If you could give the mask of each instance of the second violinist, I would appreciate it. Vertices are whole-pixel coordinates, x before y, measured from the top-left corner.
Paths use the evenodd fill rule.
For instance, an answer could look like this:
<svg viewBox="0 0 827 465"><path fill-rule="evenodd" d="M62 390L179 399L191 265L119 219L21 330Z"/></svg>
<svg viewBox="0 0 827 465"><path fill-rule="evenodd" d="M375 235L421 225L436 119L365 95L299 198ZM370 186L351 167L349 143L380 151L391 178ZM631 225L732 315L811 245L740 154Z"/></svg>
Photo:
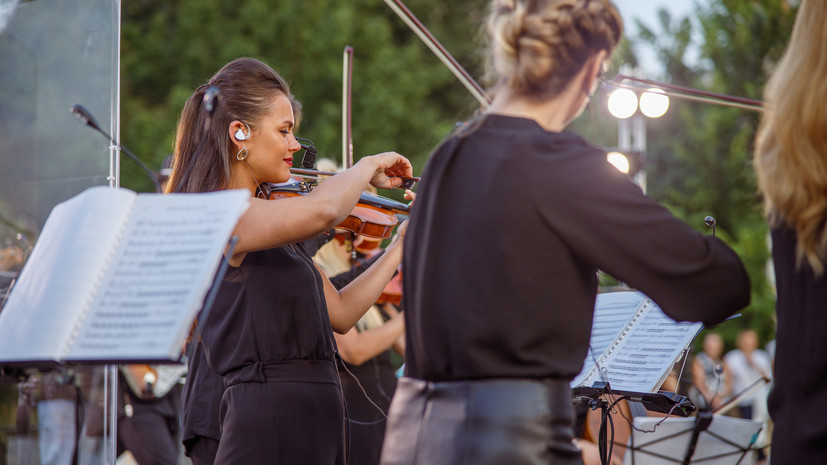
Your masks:
<svg viewBox="0 0 827 465"><path fill-rule="evenodd" d="M215 463L343 464L345 460L345 432L343 403L335 362L335 346L332 331L347 332L379 296L401 261L402 241L396 241L375 264L339 292L315 266L301 241L316 236L345 219L369 183L380 188L394 188L411 175L411 164L399 154L390 152L363 158L350 169L324 182L310 194L283 200L253 199L233 232L239 239L211 314L201 330L209 367L224 377L225 387L220 410L222 434ZM247 189L252 197L259 184L288 181L293 155L301 148L293 133L294 122L287 82L271 68L258 60L243 58L228 63L186 101L177 129L174 168L168 187L169 192L205 192L224 189ZM218 88L220 98L209 123L202 100L209 85Z"/></svg>
<svg viewBox="0 0 827 465"><path fill-rule="evenodd" d="M750 281L738 256L720 240L697 232L647 196L631 180L608 164L605 152L565 129L581 112L595 89L600 72L622 36L622 20L610 0L491 0L488 19L489 59L496 82L492 104L471 122L458 128L434 151L424 172L405 241L413 245L402 264L406 336L405 377L399 380L390 412L382 454L382 464L582 464L581 452L573 444L570 381L580 371L587 352L598 284L596 270L603 270L651 297L670 317L713 325L749 303ZM479 189L497 179L521 179L506 189Z"/></svg>
<svg viewBox="0 0 827 465"><path fill-rule="evenodd" d="M348 454L350 463L366 465L378 465L385 431L385 417L396 386L395 368L391 358L391 349L404 356L404 316L391 302L377 303L359 321L353 329L344 334L334 334L343 363L339 367L342 386L347 408L347 418L350 434ZM382 249L378 247L370 249L371 255L363 255L357 244L379 245L380 240L367 240L360 236L352 239L350 233L340 234L320 248L313 260L327 273L337 288L345 285L375 260L383 254ZM352 252L358 252L360 257L354 263Z"/></svg>

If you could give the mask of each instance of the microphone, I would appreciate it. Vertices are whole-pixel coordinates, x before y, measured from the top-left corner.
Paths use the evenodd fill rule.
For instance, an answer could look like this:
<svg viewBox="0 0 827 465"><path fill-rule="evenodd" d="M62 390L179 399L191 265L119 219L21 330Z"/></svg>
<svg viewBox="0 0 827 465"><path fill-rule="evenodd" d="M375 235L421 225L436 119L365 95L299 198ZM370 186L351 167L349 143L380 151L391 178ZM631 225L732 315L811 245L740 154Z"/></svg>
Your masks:
<svg viewBox="0 0 827 465"><path fill-rule="evenodd" d="M87 125L96 130L102 132L102 130L94 118L91 114L86 108L79 104L75 104L70 108L70 112L80 121L84 124ZM103 134L109 138L108 134Z"/></svg>
<svg viewBox="0 0 827 465"><path fill-rule="evenodd" d="M115 146L125 153L148 174L150 178L153 182L157 193L162 191L160 182L155 174L133 153L125 147L115 142L112 136L102 129L92 115L86 108L79 104L75 104L70 109L71 114L82 123L90 127L103 135Z"/></svg>
<svg viewBox="0 0 827 465"><path fill-rule="evenodd" d="M716 225L717 223L714 217L710 216L706 216L704 220L705 225L712 228L712 234L714 238L716 234Z"/></svg>
<svg viewBox="0 0 827 465"><path fill-rule="evenodd" d="M315 165L317 154L316 148L311 140L296 137L297 141L300 143L301 147L305 149L305 153L302 160L302 167L305 169L315 169Z"/></svg>

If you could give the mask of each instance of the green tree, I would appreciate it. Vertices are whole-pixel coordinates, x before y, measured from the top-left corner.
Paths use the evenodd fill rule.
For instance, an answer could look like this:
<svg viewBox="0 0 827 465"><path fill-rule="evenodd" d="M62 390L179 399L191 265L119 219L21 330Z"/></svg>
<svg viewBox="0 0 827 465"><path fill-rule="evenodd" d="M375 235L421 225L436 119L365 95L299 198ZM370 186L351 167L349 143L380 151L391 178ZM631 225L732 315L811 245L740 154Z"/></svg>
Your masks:
<svg viewBox="0 0 827 465"><path fill-rule="evenodd" d="M353 94L353 136L355 157L394 149L412 158L416 174L422 169L430 151L451 129L457 121L468 117L474 109L474 101L449 72L384 3L374 0L312 0L276 2L255 0L232 4L218 0L182 0L173 4L158 0L144 0L124 3L122 54L122 141L155 168L173 149L175 123L186 98L226 62L243 55L255 57L271 65L291 82L293 92L303 105L304 119L299 136L313 140L321 156L341 161L342 56L345 45L354 46ZM418 0L407 5L425 22L435 20L435 34L452 46L452 51L478 71L481 62L475 55L478 24L485 1L445 2ZM138 190L151 190L151 185L143 174L125 160L122 185Z"/></svg>
<svg viewBox="0 0 827 465"><path fill-rule="evenodd" d="M722 331L731 342L737 329L747 326L758 330L764 340L774 337L774 292L767 278L768 248L766 223L762 217L751 160L754 138L760 115L751 111L674 99L666 118L652 123L652 133L661 135L650 142L649 193L670 207L676 214L701 229L699 220L710 214L719 221L718 233L743 259L752 280L752 303L739 322L723 326ZM783 52L791 31L795 12L785 0L714 0L698 11L696 17L673 21L665 11L659 12L660 32L639 24L639 39L654 46L665 69L663 80L708 91L760 100L764 84L774 64ZM698 25L701 39L699 62L688 62L687 53L692 35L692 24Z"/></svg>
<svg viewBox="0 0 827 465"><path fill-rule="evenodd" d="M305 116L300 135L314 141L321 156L341 160L341 113L342 49L347 45L354 46L353 99L353 135L356 156L394 149L410 157L418 174L434 146L460 121L468 118L478 105L456 79L383 2L376 0L319 0L285 1L251 0L234 4L216 0L133 0L123 5L122 76L122 141L154 168L172 151L175 124L185 99L225 63L239 56L251 56L269 63L292 83L294 93L303 104ZM752 142L758 121L758 113L674 99L670 111L661 119L649 121L648 192L693 226L708 233L702 219L709 214L719 219L718 234L735 248L745 262L753 281L753 304L736 326L750 325L771 337L774 296L766 277L766 226L760 213L751 163ZM665 72L653 77L670 83L758 99L769 71L785 47L795 13L784 0L706 0L691 18L674 18L661 10L657 29L639 24L636 36L627 24L627 37L613 57L608 76L614 76L622 63L635 64L634 48L637 43L652 43ZM408 0L407 5L455 57L475 76L482 77L481 26L488 0ZM598 145L616 146L618 125L605 111L606 88L600 90L583 116L570 127ZM123 185L138 190L151 190L151 183L127 160L123 161ZM700 45L700 59L690 60L690 48Z"/></svg>

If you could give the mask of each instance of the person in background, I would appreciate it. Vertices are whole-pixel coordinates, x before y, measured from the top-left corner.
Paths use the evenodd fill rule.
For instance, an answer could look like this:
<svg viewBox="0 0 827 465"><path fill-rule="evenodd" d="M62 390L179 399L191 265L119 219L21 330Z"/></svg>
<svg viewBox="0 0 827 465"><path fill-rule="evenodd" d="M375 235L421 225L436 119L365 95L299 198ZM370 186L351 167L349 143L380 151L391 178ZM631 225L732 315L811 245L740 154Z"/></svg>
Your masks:
<svg viewBox="0 0 827 465"><path fill-rule="evenodd" d="M736 341L736 349L732 350L725 355L724 360L727 370L731 373L733 394L737 395L745 391L751 391L741 397L738 405L739 417L747 419L755 419L763 408L759 404L765 401L768 390L763 386L767 385L772 378L771 362L768 354L759 348L758 334L752 329L743 329L738 334Z"/></svg>
<svg viewBox="0 0 827 465"><path fill-rule="evenodd" d="M689 398L699 410L713 410L722 405L733 393L732 388L733 382L731 372L723 361L724 349L724 343L722 337L716 333L709 332L704 337L702 351L696 354L692 362L692 385L689 390Z"/></svg>
<svg viewBox="0 0 827 465"><path fill-rule="evenodd" d="M725 355L724 362L732 377L732 387L734 395L739 396L738 409L739 416L744 419L758 421L764 425L760 436L756 443L759 448L758 461L766 459L764 448L769 426L769 417L767 411L767 397L772 376L772 365L769 355L763 350L759 348L759 339L757 333L751 329L743 329L738 334L736 341L736 348Z"/></svg>
<svg viewBox="0 0 827 465"><path fill-rule="evenodd" d="M129 450L138 465L177 465L179 456L180 406L181 385L178 381L187 368L182 365L170 365L156 366L133 364L121 366L119 370L118 385L117 455Z"/></svg>
<svg viewBox="0 0 827 465"><path fill-rule="evenodd" d="M821 0L803 0L800 4L788 46L767 83L764 93L765 106L755 144L754 163L757 171L759 188L764 200L764 209L771 228L772 251L777 287L777 328L775 348L775 382L768 401L769 412L774 422L770 462L777 464L798 463L827 463L827 357L827 272L827 113L824 109L827 93L827 3Z"/></svg>
<svg viewBox="0 0 827 465"><path fill-rule="evenodd" d="M389 301L371 307L350 331L344 334L333 334L343 363L338 366L346 403L349 428L348 455L349 463L364 465L378 465L385 431L387 411L396 385L395 367L391 363L390 349L404 356L404 315ZM352 262L353 239L349 233L345 233L321 247L313 259L318 266L331 277L331 281L337 288L345 285L357 275L350 270L363 270L365 264ZM376 253L368 260L375 260L382 249L373 249Z"/></svg>

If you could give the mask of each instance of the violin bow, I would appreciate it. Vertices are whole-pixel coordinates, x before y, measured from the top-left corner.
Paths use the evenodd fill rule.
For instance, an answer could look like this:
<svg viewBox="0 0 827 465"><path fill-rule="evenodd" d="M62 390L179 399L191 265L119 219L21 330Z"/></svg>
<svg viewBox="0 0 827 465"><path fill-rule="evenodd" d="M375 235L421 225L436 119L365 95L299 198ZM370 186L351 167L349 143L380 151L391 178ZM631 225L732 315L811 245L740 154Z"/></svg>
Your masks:
<svg viewBox="0 0 827 465"><path fill-rule="evenodd" d="M410 11L400 0L383 0L449 69L480 103L484 109L492 102L483 89ZM754 111L763 111L765 105L761 101L721 94L713 93L685 87L620 74L606 83L619 87L634 88L638 90L638 86L624 84L623 81L632 81L647 85L668 89L667 95L682 99L738 108Z"/></svg>
<svg viewBox="0 0 827 465"><path fill-rule="evenodd" d="M400 0L383 0L430 49L443 63L478 101L483 108L489 107L491 100L485 91L463 67L457 61L427 29Z"/></svg>
<svg viewBox="0 0 827 465"><path fill-rule="evenodd" d="M722 106L726 106L754 111L763 111L764 107L764 102L757 100L723 94L714 93L686 87L669 84L647 79L639 78L622 74L619 74L611 80L606 82L617 87L639 89L639 86L628 85L623 83L625 81L632 81L649 86L653 86L666 89L665 93L670 96L687 100L713 104Z"/></svg>
<svg viewBox="0 0 827 465"><path fill-rule="evenodd" d="M343 104L342 109L342 164L343 170L352 167L353 163L352 121L352 79L353 57L353 47L345 46L343 56L343 95L342 100Z"/></svg>

